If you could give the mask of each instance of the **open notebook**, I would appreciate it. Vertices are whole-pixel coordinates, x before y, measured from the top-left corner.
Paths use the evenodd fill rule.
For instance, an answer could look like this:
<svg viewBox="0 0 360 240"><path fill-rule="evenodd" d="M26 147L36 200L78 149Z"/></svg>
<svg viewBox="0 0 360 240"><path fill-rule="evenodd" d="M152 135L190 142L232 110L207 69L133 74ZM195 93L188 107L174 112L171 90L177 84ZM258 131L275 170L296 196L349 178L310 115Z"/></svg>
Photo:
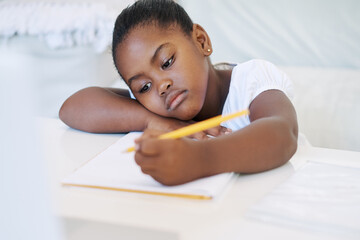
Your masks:
<svg viewBox="0 0 360 240"><path fill-rule="evenodd" d="M64 185L96 188L131 192L142 193L199 199L211 199L221 194L232 177L234 173L226 173L204 178L180 185L176 186L164 186L153 179L148 175L142 174L140 167L134 162L134 152L125 154L124 150L134 145L134 139L140 136L141 133L132 132L124 136L104 151L80 167L62 181Z"/></svg>

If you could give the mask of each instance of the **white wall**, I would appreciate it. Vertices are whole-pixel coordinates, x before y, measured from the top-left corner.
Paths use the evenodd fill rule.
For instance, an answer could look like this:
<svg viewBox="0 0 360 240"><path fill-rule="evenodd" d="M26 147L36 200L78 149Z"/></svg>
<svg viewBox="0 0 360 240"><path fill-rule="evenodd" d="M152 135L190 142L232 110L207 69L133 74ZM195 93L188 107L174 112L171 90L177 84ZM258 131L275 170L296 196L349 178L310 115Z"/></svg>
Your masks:
<svg viewBox="0 0 360 240"><path fill-rule="evenodd" d="M181 3L194 21L205 27L211 38L214 47L213 62L225 61L240 62L255 58L266 59L278 65L291 66L332 67L360 68L360 0L304 0L300 1L290 0L224 0L220 1L216 0L180 0Z"/></svg>

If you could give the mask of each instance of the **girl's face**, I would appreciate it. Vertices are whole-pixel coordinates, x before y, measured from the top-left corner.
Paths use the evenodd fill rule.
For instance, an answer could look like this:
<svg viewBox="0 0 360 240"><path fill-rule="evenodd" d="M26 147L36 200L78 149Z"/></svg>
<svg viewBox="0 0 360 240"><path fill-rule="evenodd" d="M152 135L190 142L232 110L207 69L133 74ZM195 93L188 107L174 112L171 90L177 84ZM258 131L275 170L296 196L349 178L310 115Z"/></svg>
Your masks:
<svg viewBox="0 0 360 240"><path fill-rule="evenodd" d="M150 111L162 116L175 118L183 120L188 120L192 119L199 113L203 106L207 90L209 66L205 54L202 31L207 36L203 29L197 25L195 25L191 36L186 36L178 26L173 26L167 29L160 28L153 24L134 28L117 48L116 55L117 68L139 102Z"/></svg>

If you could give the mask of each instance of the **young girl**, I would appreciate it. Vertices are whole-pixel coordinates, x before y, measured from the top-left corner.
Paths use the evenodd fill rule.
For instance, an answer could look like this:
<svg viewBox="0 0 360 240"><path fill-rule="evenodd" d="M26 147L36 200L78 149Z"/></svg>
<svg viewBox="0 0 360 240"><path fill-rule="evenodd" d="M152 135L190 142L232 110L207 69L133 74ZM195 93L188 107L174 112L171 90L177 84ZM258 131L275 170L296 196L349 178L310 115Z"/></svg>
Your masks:
<svg viewBox="0 0 360 240"><path fill-rule="evenodd" d="M112 49L114 62L119 73L131 90L117 89L106 89L95 87L83 89L67 99L60 110L60 118L71 127L90 132L117 132L144 131L143 135L136 142L135 160L145 174L166 185L174 185L188 182L203 177L225 172L252 173L264 171L280 166L288 161L296 151L298 130L296 114L293 106L288 97L291 93L291 84L286 76L271 63L261 60L255 60L233 65L227 64L225 69L219 69L212 65L209 57L213 50L209 36L201 26L193 23L182 7L170 0L140 0L124 10L118 17L115 24ZM189 138L161 140L157 139L157 135L221 114L228 114L245 109L250 109L250 115L223 123L222 126L193 135L199 142Z"/></svg>

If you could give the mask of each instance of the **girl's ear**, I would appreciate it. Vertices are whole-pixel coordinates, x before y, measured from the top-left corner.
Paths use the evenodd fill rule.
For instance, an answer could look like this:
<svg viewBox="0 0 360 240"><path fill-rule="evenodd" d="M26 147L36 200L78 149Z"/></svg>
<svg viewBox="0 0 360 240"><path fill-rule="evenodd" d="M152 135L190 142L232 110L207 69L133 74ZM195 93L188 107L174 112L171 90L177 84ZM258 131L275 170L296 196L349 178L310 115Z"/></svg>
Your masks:
<svg viewBox="0 0 360 240"><path fill-rule="evenodd" d="M212 52L212 45L209 37L205 30L198 24L193 24L193 31L192 36L196 44L204 55L205 56L210 56Z"/></svg>

